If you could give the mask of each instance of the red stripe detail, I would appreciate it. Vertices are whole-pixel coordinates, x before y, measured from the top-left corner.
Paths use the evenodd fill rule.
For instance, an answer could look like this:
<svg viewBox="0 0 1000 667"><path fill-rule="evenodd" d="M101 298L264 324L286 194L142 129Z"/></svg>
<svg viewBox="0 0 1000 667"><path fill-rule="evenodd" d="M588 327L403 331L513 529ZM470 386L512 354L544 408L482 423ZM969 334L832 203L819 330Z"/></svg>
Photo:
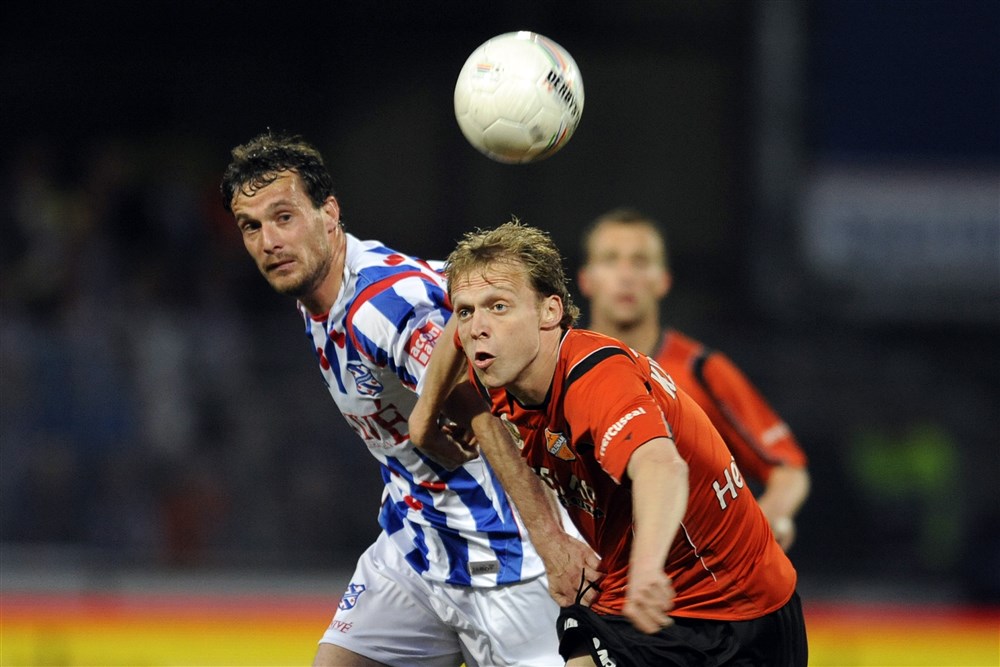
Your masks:
<svg viewBox="0 0 1000 667"><path fill-rule="evenodd" d="M438 482L420 481L419 486L432 491L436 491L441 492L445 491L447 487L444 482Z"/></svg>
<svg viewBox="0 0 1000 667"><path fill-rule="evenodd" d="M360 344L355 335L353 328L353 319L358 308L363 304L368 302L373 294L393 285L402 280L414 276L426 279L428 277L424 273L414 270L388 276L377 281L364 288L357 296L354 300L347 314L345 324L345 328L348 335L358 351L364 354L363 348ZM372 360L371 356L367 355L370 360Z"/></svg>

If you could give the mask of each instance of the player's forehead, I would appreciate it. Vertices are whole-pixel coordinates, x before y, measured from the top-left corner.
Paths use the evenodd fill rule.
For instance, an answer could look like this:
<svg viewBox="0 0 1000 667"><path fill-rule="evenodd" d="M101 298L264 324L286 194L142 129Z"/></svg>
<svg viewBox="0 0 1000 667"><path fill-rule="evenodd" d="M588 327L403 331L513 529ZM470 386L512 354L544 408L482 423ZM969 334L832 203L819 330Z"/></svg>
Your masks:
<svg viewBox="0 0 1000 667"><path fill-rule="evenodd" d="M460 302L470 302L485 296L516 295L531 287L525 270L521 265L503 262L470 267L450 280L452 299L456 304Z"/></svg>
<svg viewBox="0 0 1000 667"><path fill-rule="evenodd" d="M624 256L662 257L663 253L663 245L661 237L651 225L641 222L626 222L606 221L595 227L588 240L588 248L590 256Z"/></svg>
<svg viewBox="0 0 1000 667"><path fill-rule="evenodd" d="M285 203L295 203L308 196L299 175L293 171L283 171L265 175L259 183L245 183L237 189L233 197L232 210L238 216L242 213L248 213L252 211L259 211Z"/></svg>

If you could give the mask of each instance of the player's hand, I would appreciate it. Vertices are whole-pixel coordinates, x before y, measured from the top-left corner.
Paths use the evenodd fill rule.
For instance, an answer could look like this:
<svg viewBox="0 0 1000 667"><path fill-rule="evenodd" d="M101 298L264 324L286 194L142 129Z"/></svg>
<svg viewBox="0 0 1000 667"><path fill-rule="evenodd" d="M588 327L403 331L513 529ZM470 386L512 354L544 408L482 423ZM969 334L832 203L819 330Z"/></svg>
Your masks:
<svg viewBox="0 0 1000 667"><path fill-rule="evenodd" d="M784 551L787 552L794 542L796 535L796 528L794 520L790 517L786 516L777 516L779 517L769 518L771 529L775 539Z"/></svg>
<svg viewBox="0 0 1000 667"><path fill-rule="evenodd" d="M473 436L453 422L442 418L435 427L422 430L419 435L419 441L411 431L411 442L430 458L449 470L456 469L466 462L475 459L480 455Z"/></svg>
<svg viewBox="0 0 1000 667"><path fill-rule="evenodd" d="M603 575L600 569L600 556L584 542L566 533L560 533L556 535L545 535L533 542L545 564L550 594L560 607L568 606L577 602L577 596L582 588L586 588L579 602L588 607L599 593L599 582Z"/></svg>
<svg viewBox="0 0 1000 667"><path fill-rule="evenodd" d="M673 621L667 614L673 607L674 591L670 580L661 567L649 568L638 568L634 566L630 567L626 597L623 613L640 631L650 634L655 633L670 625Z"/></svg>

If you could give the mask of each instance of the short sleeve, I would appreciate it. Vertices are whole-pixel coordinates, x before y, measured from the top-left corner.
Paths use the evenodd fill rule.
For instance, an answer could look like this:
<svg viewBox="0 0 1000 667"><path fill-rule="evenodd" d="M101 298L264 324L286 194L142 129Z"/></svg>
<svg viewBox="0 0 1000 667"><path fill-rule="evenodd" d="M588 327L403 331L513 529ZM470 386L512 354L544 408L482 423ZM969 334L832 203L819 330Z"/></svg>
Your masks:
<svg viewBox="0 0 1000 667"><path fill-rule="evenodd" d="M617 482L623 480L631 454L642 445L657 437L672 437L671 429L657 403L647 388L646 381L637 365L627 355L614 355L599 362L566 388L563 407L564 416L571 429L575 441L590 440L594 446L594 455L601 467Z"/></svg>

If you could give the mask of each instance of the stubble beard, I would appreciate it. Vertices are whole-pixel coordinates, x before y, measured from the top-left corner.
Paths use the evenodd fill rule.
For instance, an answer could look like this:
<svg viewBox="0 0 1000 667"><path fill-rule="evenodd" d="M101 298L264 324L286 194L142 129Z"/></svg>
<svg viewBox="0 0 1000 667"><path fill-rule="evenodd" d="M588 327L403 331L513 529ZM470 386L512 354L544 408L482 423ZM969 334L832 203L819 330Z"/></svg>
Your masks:
<svg viewBox="0 0 1000 667"><path fill-rule="evenodd" d="M325 278L330 269L332 261L328 256L313 266L308 268L296 279L286 282L280 282L268 276L268 280L274 290L283 295L299 299L315 291Z"/></svg>

